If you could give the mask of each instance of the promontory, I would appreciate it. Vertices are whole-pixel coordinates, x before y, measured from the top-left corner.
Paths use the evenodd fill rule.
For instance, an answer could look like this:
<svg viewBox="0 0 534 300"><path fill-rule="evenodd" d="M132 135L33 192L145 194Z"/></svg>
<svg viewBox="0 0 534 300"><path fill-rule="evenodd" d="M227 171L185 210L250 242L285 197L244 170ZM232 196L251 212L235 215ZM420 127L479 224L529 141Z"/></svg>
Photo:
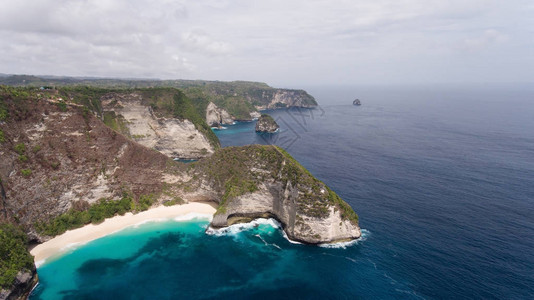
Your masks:
<svg viewBox="0 0 534 300"><path fill-rule="evenodd" d="M284 150L278 147L257 145L222 148L206 119L206 109L211 101L204 102L181 90L168 87L146 88L100 88L81 86L47 88L37 87L13 87L0 85L0 233L1 239L0 250L6 245L12 245L0 265L0 294L7 297L24 295L36 280L35 268L25 247L29 244L41 243L70 229L101 222L106 218L127 212L139 212L161 204L174 205L198 201L209 201L219 205L212 222L213 227L221 227L262 217L271 217L280 221L289 239L312 244L327 243L357 239L361 234L356 213L338 195L310 173ZM305 104L302 92L287 91L280 98L288 103ZM176 157L199 159L189 164L173 161ZM250 106L249 114L256 111L256 103L248 102ZM228 119L224 116L213 120L224 123ZM298 98L290 101L291 94Z"/></svg>

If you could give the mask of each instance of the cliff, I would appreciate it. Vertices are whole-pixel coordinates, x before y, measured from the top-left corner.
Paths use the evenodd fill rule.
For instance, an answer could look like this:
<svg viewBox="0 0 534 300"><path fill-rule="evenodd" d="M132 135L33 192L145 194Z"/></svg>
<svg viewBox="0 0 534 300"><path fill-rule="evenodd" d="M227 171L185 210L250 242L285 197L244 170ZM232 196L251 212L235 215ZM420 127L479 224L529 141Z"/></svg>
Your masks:
<svg viewBox="0 0 534 300"><path fill-rule="evenodd" d="M279 126L271 116L267 114L262 114L258 120L255 126L255 131L258 132L268 133L272 133L276 132L279 128Z"/></svg>
<svg viewBox="0 0 534 300"><path fill-rule="evenodd" d="M5 220L17 220L36 242L47 239L35 227L36 223L49 221L71 209L83 210L100 203L100 199L119 200L127 193L137 202L146 195L151 195L152 203L161 203L175 199L186 201L208 200L220 203L220 214L214 221L214 225L219 226L232 221L236 215L242 214L251 216L258 213L270 213L285 224L289 237L311 243L329 242L359 236L357 217L350 207L324 184L315 178L282 149L272 146L231 147L218 150L211 156L189 165L174 162L168 157L127 138L106 126L83 106L53 101L40 92L3 88L2 103L9 116L0 126L5 139L0 145L0 176L6 195L2 209L6 214ZM138 106L135 102L121 102L124 107L128 105ZM328 231L322 230L326 227L331 227Z"/></svg>
<svg viewBox="0 0 534 300"><path fill-rule="evenodd" d="M41 87L46 86L66 87L77 86L91 86L101 88L137 89L150 87L167 88L171 87L180 89L191 99L201 115L206 115L208 104L213 103L219 108L226 111L233 120L249 121L259 117L257 110L293 107L299 107L312 108L317 106L315 99L304 90L282 89L274 88L262 82L234 81L230 82L195 80L131 80L100 78L89 79L85 78L67 77L60 78L54 77L41 77L26 75L13 75L0 78L0 84L19 86ZM213 119L205 119L211 126Z"/></svg>
<svg viewBox="0 0 534 300"><path fill-rule="evenodd" d="M12 284L4 289L0 289L0 300L5 300L27 299L30 293L35 286L38 282L38 277L35 266L30 269L18 272Z"/></svg>
<svg viewBox="0 0 534 300"><path fill-rule="evenodd" d="M358 224L358 218L350 206L342 200L322 182L318 180L281 148L274 146L253 145L242 147L227 147L216 152L213 156L193 164L189 171L192 178L197 178L186 183L193 192L187 193L187 197L206 200L214 200L220 204L212 223L213 227L223 227L238 222L245 222L258 217L273 217L281 222L286 233L291 240L314 244L350 240L360 237L361 233Z"/></svg>
<svg viewBox="0 0 534 300"><path fill-rule="evenodd" d="M220 204L212 225L218 227L263 216L272 216L282 223L287 234L291 239L308 243L325 243L357 238L360 234L357 216L351 208L323 183L315 178L282 149L272 146L257 146L218 148L211 155L191 164L176 163L169 156L148 147L154 147L134 135L153 126L156 132L166 132L162 128L170 118L178 119L171 122L188 122L207 125L182 94L173 89L145 89L124 91L77 88L46 91L0 86L0 185L1 189L0 222L15 224L23 229L30 243L39 243L67 230L91 223L100 223L104 218L130 211L137 212L162 203L177 204L193 201L212 201ZM10 275L13 292L33 280L36 271L32 268L22 267Z"/></svg>
<svg viewBox="0 0 534 300"><path fill-rule="evenodd" d="M84 87L86 88L64 88L59 90L59 96L89 108L94 114L98 116L110 127L144 146L155 149L169 157L189 159L196 159L211 155L219 145L218 139L190 100L179 90L167 88L121 90L116 89L106 90Z"/></svg>
<svg viewBox="0 0 534 300"><path fill-rule="evenodd" d="M190 97L196 104L200 111L205 111L210 103L214 103L218 107L224 109L234 120L249 121L259 117L258 110L273 109L296 107L312 108L317 106L315 99L305 91L301 90L283 89L274 88L263 83L236 81L238 82L188 82L180 81L180 87L188 97Z"/></svg>
<svg viewBox="0 0 534 300"><path fill-rule="evenodd" d="M0 88L1 104L9 116L0 125L0 130L5 138L0 144L0 177L5 193L5 198L0 209L5 214L0 214L0 221L16 221L29 233L31 240L40 241L48 239L36 231L35 223L48 221L72 208L86 208L99 202L100 199L121 199L126 192L136 200L145 195L154 195L154 199L162 202L166 198L171 199L175 194L174 189L167 184L173 177L165 172L182 166L163 154L143 146L111 129L82 106L60 102L55 102L41 93L16 89L11 90Z"/></svg>
<svg viewBox="0 0 534 300"><path fill-rule="evenodd" d="M172 186L183 166L164 155L139 144L111 129L81 105L59 101L34 90L16 89L0 86L0 181L2 200L0 204L0 224L15 224L24 230L24 245L17 248L9 247L10 251L17 250L6 256L4 250L0 260L0 299L14 299L28 293L37 277L32 258L26 250L26 242L37 243L47 240L53 235L92 222L98 222L116 213L125 213L124 209L138 211L148 208L151 204L171 201L180 202L177 189ZM25 262L13 263L26 256L30 257L31 268ZM1 240L0 247L11 244ZM0 227L0 239L6 238ZM4 271L5 266L10 267L9 272ZM8 236L9 241L18 241Z"/></svg>
<svg viewBox="0 0 534 300"><path fill-rule="evenodd" d="M317 106L315 99L305 91L303 90L276 89L274 90L266 90L262 91L261 98L250 98L251 102L254 104L256 109L260 110L281 108L294 107L312 108Z"/></svg>
<svg viewBox="0 0 534 300"><path fill-rule="evenodd" d="M158 116L154 108L144 103L143 94L134 92L132 93L110 93L101 97L104 118L108 118L108 120L117 120L124 125L117 127L124 135L129 137L144 146L155 149L169 157L191 159L196 159L210 155L214 152L215 148L204 134L198 130L190 120L186 119L180 119L172 117Z"/></svg>
<svg viewBox="0 0 534 300"><path fill-rule="evenodd" d="M212 102L210 102L207 107L206 110L206 122L212 127L219 127L223 125L230 125L234 123L234 118L225 110L218 107Z"/></svg>

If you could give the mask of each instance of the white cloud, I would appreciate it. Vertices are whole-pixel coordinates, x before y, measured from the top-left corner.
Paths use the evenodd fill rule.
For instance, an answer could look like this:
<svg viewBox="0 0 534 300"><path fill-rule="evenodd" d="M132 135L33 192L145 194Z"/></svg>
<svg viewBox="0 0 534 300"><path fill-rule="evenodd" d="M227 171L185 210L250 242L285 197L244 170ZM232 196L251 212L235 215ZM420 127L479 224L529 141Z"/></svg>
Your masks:
<svg viewBox="0 0 534 300"><path fill-rule="evenodd" d="M503 43L509 40L507 36L494 29L489 29L484 31L480 36L474 37L464 39L460 44L459 49L463 51L472 52L478 52L484 50L489 47L494 45Z"/></svg>
<svg viewBox="0 0 534 300"><path fill-rule="evenodd" d="M494 64L491 56L458 55L458 50L467 53L484 53L497 57L508 68L494 73L494 80L534 80L532 53L534 46L531 36L534 25L531 0L515 0L508 2L493 0L377 0L373 1L361 0L272 0L260 1L238 0L190 0L95 0L91 1L47 0L5 0L0 11L0 66L0 73L28 73L39 74L211 79L226 80L244 79L265 81L275 84L378 82L387 78L388 82L415 82L477 80L475 75L458 76L465 65ZM426 70L422 72L406 72L406 70ZM456 74L449 78L443 74Z"/></svg>
<svg viewBox="0 0 534 300"><path fill-rule="evenodd" d="M201 31L196 31L183 33L181 41L184 50L194 52L198 52L210 55L223 55L229 53L231 48L229 44L223 42L215 41L207 34Z"/></svg>

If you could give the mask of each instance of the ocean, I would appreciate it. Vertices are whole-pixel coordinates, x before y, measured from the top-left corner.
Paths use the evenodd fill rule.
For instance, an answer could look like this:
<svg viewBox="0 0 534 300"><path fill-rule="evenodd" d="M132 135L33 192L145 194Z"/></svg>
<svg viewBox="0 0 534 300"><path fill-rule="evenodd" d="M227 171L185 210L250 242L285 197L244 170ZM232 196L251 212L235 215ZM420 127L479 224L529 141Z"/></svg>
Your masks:
<svg viewBox="0 0 534 300"><path fill-rule="evenodd" d="M282 128L278 134L261 135L254 132L254 122L237 123L216 132L223 146L243 145L256 143L281 145L312 173L331 187L359 213L363 237L353 245L331 248L289 243L273 220L260 220L255 224L234 226L225 231L204 233L209 221L201 218L192 218L186 221L151 222L124 230L76 248L38 268L40 282L30 299L145 299L230 298L351 299L368 298L391 299L533 299L534 292L534 89L527 87L478 87L356 87L344 88L310 87L306 89L318 100L320 107L313 109L287 109L268 111ZM352 106L353 98L359 98L363 106Z"/></svg>

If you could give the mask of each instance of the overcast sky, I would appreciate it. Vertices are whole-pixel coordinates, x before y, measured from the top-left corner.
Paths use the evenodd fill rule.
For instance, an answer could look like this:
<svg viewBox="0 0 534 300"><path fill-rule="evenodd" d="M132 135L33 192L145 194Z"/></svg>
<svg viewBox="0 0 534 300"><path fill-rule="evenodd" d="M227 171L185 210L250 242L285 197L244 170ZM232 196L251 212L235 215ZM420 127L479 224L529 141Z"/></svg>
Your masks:
<svg viewBox="0 0 534 300"><path fill-rule="evenodd" d="M318 84L421 84L471 82L534 82L534 0L296 0L203 0L180 1L134 0L2 0L0 11L0 73L83 76L177 79L246 80L262 81L278 87L294 87Z"/></svg>

